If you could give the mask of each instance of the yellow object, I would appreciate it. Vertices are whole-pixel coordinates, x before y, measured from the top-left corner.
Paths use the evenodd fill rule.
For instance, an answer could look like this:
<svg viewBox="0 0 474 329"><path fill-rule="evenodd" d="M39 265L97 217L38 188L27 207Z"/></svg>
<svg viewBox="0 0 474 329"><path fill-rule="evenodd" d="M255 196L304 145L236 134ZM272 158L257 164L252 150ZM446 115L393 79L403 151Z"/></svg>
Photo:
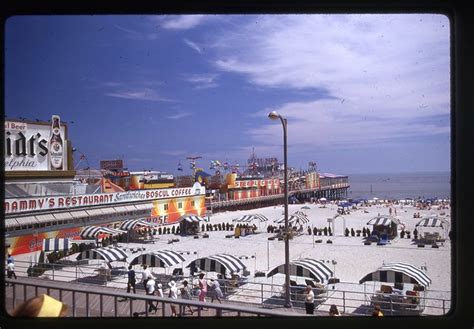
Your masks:
<svg viewBox="0 0 474 329"><path fill-rule="evenodd" d="M63 306L63 303L45 294L42 296L44 297L42 306L38 315L38 317L58 317L60 314L61 310Z"/></svg>

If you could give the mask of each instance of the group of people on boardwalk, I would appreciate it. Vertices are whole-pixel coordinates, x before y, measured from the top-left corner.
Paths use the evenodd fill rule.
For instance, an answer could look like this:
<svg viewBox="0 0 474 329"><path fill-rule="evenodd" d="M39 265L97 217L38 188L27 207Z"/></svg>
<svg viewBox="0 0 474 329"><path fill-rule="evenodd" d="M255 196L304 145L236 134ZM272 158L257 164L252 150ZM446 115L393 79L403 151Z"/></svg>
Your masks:
<svg viewBox="0 0 474 329"><path fill-rule="evenodd" d="M210 284L205 277L205 273L200 272L198 282L195 288L198 288L198 300L205 303L208 292L211 292L211 304L216 298L219 303L222 303L223 293L220 287L218 280L210 279ZM163 291L163 287L162 283L156 282L155 278L146 264L141 267L143 267L141 282L147 295L161 297L165 297ZM178 289L177 283L172 279L168 284L168 293L166 297L173 299L178 299L178 296L186 300L191 300L193 295L192 290L187 279L181 282L182 286ZM136 273L131 264L128 268L127 294L131 292L136 293L136 284L137 282ZM156 313L158 309L158 302L148 301L147 304L148 308L148 312L152 312ZM171 303L170 305L172 318L177 316L177 309L176 304ZM194 312L190 305L186 306L191 316Z"/></svg>

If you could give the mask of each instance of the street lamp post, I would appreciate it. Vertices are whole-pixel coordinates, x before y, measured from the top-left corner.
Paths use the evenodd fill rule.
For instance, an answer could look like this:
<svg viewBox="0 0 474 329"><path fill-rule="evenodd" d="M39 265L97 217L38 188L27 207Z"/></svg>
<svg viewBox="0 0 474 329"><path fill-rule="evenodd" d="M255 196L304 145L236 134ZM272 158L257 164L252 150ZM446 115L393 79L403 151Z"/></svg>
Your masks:
<svg viewBox="0 0 474 329"><path fill-rule="evenodd" d="M287 120L280 115L273 111L268 114L269 119L275 120L280 119L283 127L284 147L284 197L285 201L284 206L285 232L284 230L285 256L285 284L286 288L285 303L284 307L291 308L292 306L290 296L290 271L289 248L289 236L288 213L288 175L287 152Z"/></svg>

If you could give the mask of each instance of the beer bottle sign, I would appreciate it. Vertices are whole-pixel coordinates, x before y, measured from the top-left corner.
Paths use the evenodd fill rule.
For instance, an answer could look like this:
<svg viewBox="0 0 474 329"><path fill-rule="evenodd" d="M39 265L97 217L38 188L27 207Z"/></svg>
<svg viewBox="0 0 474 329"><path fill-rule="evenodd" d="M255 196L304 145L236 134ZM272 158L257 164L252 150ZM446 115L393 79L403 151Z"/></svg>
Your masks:
<svg viewBox="0 0 474 329"><path fill-rule="evenodd" d="M63 168L64 149L60 131L60 117L56 115L52 115L52 121L51 136L49 145L50 151L49 149L50 159L50 170L62 170Z"/></svg>

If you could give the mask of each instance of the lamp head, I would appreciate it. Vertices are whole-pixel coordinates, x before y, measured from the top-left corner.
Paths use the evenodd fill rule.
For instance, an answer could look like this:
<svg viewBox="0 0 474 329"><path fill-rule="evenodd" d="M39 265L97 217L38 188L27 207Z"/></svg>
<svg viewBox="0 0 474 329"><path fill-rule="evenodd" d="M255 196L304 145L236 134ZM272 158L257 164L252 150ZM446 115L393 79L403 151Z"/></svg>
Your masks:
<svg viewBox="0 0 474 329"><path fill-rule="evenodd" d="M276 120L280 118L280 115L275 111L271 111L268 115L269 118L273 120Z"/></svg>

